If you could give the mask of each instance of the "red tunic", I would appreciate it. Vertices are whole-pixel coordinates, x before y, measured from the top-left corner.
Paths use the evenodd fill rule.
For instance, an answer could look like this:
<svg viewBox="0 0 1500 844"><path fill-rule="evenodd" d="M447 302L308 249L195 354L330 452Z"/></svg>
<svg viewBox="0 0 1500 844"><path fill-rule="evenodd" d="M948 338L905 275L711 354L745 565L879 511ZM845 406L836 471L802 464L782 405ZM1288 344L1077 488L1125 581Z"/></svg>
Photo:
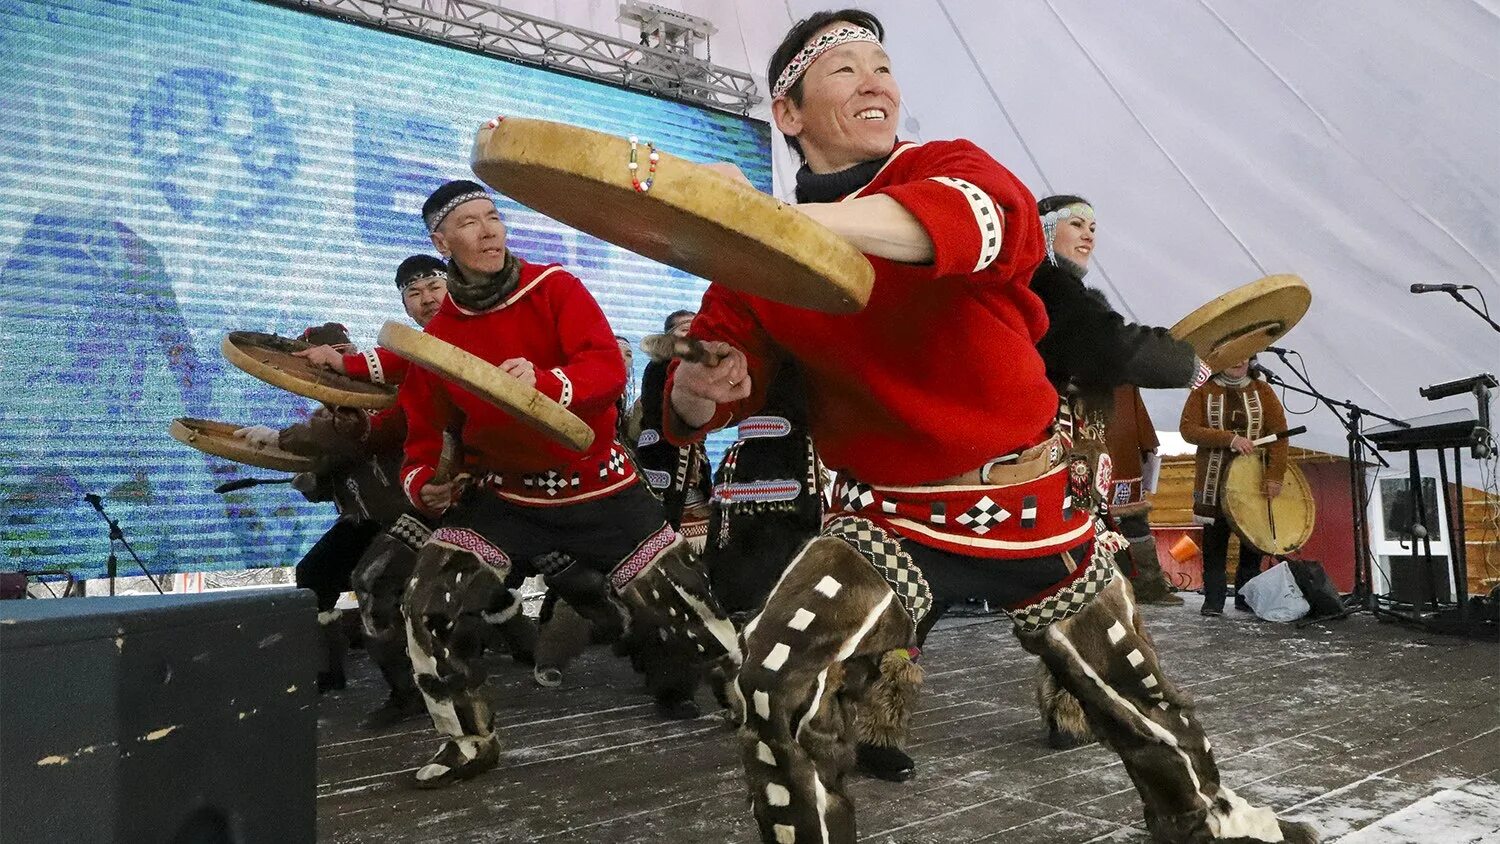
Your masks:
<svg viewBox="0 0 1500 844"><path fill-rule="evenodd" d="M420 489L433 478L442 448L442 433L459 413L466 471L488 477L501 495L518 503L542 505L566 503L610 494L634 482L634 471L615 444L616 402L623 393L626 375L621 354L606 317L581 281L556 265L538 265L522 262L517 290L494 307L479 313L465 311L449 297L424 331L496 365L513 358L525 358L535 365L538 391L563 404L593 429L596 440L585 454L557 444L495 406L421 368L411 366L400 389L409 427L401 482L409 498L420 508Z"/></svg>
<svg viewBox="0 0 1500 844"><path fill-rule="evenodd" d="M711 284L691 329L695 338L726 341L748 355L754 392L747 400L722 406L704 430L686 432L669 408L668 437L680 443L753 414L761 405L781 354L796 358L806 378L810 427L826 464L872 484L905 485L933 482L975 469L990 459L1040 442L1056 414L1058 401L1035 347L1048 325L1043 303L1028 287L1045 251L1034 197L1015 176L970 142L958 140L901 145L869 184L846 198L885 193L916 216L935 244L932 264L911 266L871 256L876 273L869 306L853 315L833 315L785 306Z"/></svg>

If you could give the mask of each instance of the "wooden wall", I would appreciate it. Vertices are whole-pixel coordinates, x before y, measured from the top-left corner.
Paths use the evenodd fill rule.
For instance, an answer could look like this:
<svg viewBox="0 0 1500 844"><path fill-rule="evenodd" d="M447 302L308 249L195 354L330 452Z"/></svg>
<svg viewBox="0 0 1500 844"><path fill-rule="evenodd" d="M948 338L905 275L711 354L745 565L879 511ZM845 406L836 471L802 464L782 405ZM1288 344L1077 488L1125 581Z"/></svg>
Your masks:
<svg viewBox="0 0 1500 844"><path fill-rule="evenodd" d="M1306 474L1317 507L1315 532L1298 556L1321 561L1337 587L1346 593L1354 588L1352 508L1345 457L1293 447L1290 457ZM1195 464L1193 455L1165 457L1151 517L1164 569L1179 588L1194 589L1201 587L1201 556L1183 562L1169 558L1169 549L1184 533L1201 546L1200 531L1192 526L1192 494ZM1482 491L1467 487L1465 509L1470 594L1483 594L1500 584L1500 498L1487 498ZM1237 558L1237 539L1232 539L1228 555L1231 584Z"/></svg>

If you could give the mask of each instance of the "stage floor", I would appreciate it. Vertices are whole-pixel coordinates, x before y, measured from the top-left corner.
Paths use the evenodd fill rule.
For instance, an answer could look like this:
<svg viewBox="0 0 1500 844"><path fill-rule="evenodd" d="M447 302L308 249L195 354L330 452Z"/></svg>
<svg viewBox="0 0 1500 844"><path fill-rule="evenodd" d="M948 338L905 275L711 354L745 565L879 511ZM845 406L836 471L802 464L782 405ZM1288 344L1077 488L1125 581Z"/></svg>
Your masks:
<svg viewBox="0 0 1500 844"><path fill-rule="evenodd" d="M1196 698L1226 783L1251 800L1315 824L1329 841L1363 844L1500 841L1500 646L1438 636L1361 616L1299 630L1232 611L1217 620L1198 616L1198 595L1181 608L1145 608L1169 675ZM716 714L685 722L660 721L627 664L596 648L572 668L562 689L538 689L526 669L505 658L496 661L492 681L505 746L500 769L444 791L418 792L408 785L412 773L438 745L425 720L379 735L361 734L354 723L384 695L366 657L355 651L350 689L322 698L319 757L319 840L326 842L751 842L755 837L731 734ZM933 632L923 658L927 679L910 749L919 763L918 777L900 786L858 777L851 784L864 842L1146 842L1136 796L1116 757L1097 745L1065 752L1047 749L1031 698L1032 660L1013 639L1004 618L948 619Z"/></svg>

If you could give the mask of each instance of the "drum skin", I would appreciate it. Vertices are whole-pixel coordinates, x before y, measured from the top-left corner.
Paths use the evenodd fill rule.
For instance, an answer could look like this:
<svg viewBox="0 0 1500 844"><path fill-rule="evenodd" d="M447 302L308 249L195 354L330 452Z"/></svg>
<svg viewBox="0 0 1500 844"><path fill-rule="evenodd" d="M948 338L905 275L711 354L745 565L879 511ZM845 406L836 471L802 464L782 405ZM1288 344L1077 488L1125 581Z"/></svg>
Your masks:
<svg viewBox="0 0 1500 844"><path fill-rule="evenodd" d="M718 172L660 151L653 176L646 142L636 145L637 170L630 170L631 144L627 139L569 125L536 119L506 118L480 129L473 147L471 165L477 177L507 196L562 223L678 269L740 291L785 304L832 313L853 313L865 307L873 285L874 271L868 260L845 240L787 204ZM636 190L631 175L652 183L648 191Z"/></svg>
<svg viewBox="0 0 1500 844"><path fill-rule="evenodd" d="M1274 515L1274 532L1262 488L1265 470L1260 454L1240 455L1231 462L1225 484L1222 505L1232 527L1255 547L1273 556L1284 556L1295 552L1307 542L1314 528L1316 508L1308 481L1296 464L1287 465L1281 491L1271 502L1271 511Z"/></svg>
<svg viewBox="0 0 1500 844"><path fill-rule="evenodd" d="M228 423L184 417L176 419L170 424L168 433L176 440L208 454L254 467L287 472L305 472L314 470L315 460L275 448L259 448L240 438L234 436L234 431L245 426Z"/></svg>
<svg viewBox="0 0 1500 844"><path fill-rule="evenodd" d="M1229 291L1197 309L1172 327L1171 336L1189 343L1214 372L1219 372L1265 349L1276 342L1298 323L1311 305L1311 291L1299 276L1287 274L1268 276Z"/></svg>
<svg viewBox="0 0 1500 844"><path fill-rule="evenodd" d="M580 452L587 451L594 441L594 432L586 423L559 403L471 353L430 335L393 321L387 321L377 338L380 345L491 403L564 446Z"/></svg>
<svg viewBox="0 0 1500 844"><path fill-rule="evenodd" d="M221 352L231 364L265 382L293 393L332 405L374 410L381 410L392 406L396 399L396 387L367 383L314 365L293 353L311 348L309 343L272 334L244 331L229 332L221 344Z"/></svg>

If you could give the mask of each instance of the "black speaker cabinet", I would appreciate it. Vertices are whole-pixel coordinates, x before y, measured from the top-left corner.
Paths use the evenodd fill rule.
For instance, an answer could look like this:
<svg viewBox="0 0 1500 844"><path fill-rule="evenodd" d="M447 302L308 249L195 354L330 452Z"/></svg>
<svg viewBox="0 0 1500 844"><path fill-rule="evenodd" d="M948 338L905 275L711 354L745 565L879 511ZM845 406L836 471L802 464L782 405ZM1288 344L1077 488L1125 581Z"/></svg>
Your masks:
<svg viewBox="0 0 1500 844"><path fill-rule="evenodd" d="M1445 556L1433 556L1430 571L1424 557L1420 556L1414 561L1410 556L1390 556L1388 562L1390 577L1390 597L1395 600L1416 605L1428 604L1435 599L1439 602L1446 603L1453 601L1449 578L1450 559Z"/></svg>
<svg viewBox="0 0 1500 844"><path fill-rule="evenodd" d="M190 844L312 842L315 837L316 690L314 686L316 619L313 593L304 590L252 590L221 594L0 601L0 842L96 842Z"/></svg>

